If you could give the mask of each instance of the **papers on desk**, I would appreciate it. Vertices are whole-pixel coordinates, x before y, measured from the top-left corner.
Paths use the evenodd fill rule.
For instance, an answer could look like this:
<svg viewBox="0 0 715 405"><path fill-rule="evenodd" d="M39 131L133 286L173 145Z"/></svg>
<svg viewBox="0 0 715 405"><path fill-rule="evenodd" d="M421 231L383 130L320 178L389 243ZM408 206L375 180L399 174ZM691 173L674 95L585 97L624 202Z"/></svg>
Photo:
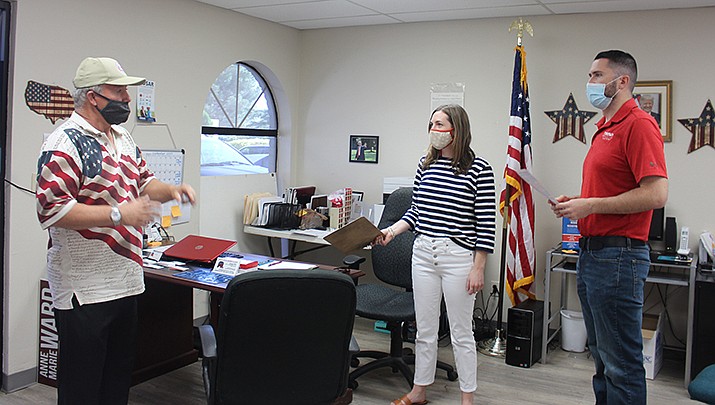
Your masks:
<svg viewBox="0 0 715 405"><path fill-rule="evenodd" d="M213 269L198 268L193 270L172 274L175 277L193 281L204 284L221 287L225 288L230 281L237 275L248 272L258 270L259 262L252 260L239 258L223 257L218 259Z"/></svg>
<svg viewBox="0 0 715 405"><path fill-rule="evenodd" d="M268 203L275 202L283 202L283 198L275 196L269 193L253 193L255 194L248 195L244 197L244 209L243 224L247 225L260 226L266 225L268 220Z"/></svg>
<svg viewBox="0 0 715 405"><path fill-rule="evenodd" d="M267 263L261 264L258 267L258 269L263 270L278 270L282 269L301 270L308 270L313 269L318 267L313 264L288 261L274 260Z"/></svg>
<svg viewBox="0 0 715 405"><path fill-rule="evenodd" d="M329 234L331 232L326 230L312 229L306 229L304 230L294 230L290 232L297 235L309 236L311 237L322 238Z"/></svg>
<svg viewBox="0 0 715 405"><path fill-rule="evenodd" d="M355 250L361 249L369 244L376 238L382 234L378 228L374 225L365 217L361 217L355 220L325 236L324 239L332 245L344 253L348 253Z"/></svg>

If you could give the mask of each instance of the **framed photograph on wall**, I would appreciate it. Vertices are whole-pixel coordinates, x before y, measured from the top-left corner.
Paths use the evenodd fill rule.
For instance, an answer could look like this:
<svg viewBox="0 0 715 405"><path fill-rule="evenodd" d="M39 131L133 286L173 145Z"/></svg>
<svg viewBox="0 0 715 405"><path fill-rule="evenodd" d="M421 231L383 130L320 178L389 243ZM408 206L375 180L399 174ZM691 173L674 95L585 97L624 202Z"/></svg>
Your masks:
<svg viewBox="0 0 715 405"><path fill-rule="evenodd" d="M667 81L637 81L633 93L634 97L638 102L640 107L654 117L660 128L662 137L664 142L672 142L672 81Z"/></svg>
<svg viewBox="0 0 715 405"><path fill-rule="evenodd" d="M379 137L375 135L350 135L349 160L350 162L369 163L378 163Z"/></svg>

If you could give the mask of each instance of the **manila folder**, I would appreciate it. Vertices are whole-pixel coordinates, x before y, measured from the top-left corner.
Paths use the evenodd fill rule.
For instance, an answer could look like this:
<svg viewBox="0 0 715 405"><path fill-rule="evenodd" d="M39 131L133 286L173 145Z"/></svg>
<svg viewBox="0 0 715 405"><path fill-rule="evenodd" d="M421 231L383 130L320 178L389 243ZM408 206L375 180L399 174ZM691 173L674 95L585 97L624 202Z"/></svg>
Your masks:
<svg viewBox="0 0 715 405"><path fill-rule="evenodd" d="M327 241L336 248L345 253L355 250L360 249L369 244L377 237L382 235L379 229L366 218L361 216L357 219L338 229L323 237L323 239Z"/></svg>

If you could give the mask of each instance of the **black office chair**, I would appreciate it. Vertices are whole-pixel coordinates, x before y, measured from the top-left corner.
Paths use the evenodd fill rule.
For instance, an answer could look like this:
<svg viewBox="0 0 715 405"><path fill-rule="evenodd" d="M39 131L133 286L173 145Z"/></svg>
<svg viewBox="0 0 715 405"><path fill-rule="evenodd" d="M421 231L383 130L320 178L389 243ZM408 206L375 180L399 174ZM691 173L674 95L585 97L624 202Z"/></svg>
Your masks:
<svg viewBox="0 0 715 405"><path fill-rule="evenodd" d="M352 391L347 386L351 355L349 351L356 306L355 285L350 277L337 271L319 270L272 270L251 272L237 276L228 284L222 300L217 333L214 338L213 327L206 325L200 328L202 346L204 383L209 405L217 404L346 404L352 400Z"/></svg>
<svg viewBox="0 0 715 405"><path fill-rule="evenodd" d="M411 387L413 383L413 372L407 364L414 364L414 354L403 348L403 331L408 323L415 320L414 303L412 289L411 267L412 247L415 236L410 232L403 232L384 247L376 245L372 249L372 262L375 275L383 282L404 289L398 290L383 284L361 284L356 287L357 299L356 315L370 319L385 321L390 332L390 352L366 351L359 351L354 357L366 357L376 359L357 368L350 373L349 386L354 389L358 387L357 378L372 370L383 367L391 367L394 372L400 371ZM380 229L390 226L399 220L410 207L412 199L412 188L400 188L392 193L387 200L379 225ZM454 381L459 377L453 367L439 360L437 367L446 371L449 380Z"/></svg>

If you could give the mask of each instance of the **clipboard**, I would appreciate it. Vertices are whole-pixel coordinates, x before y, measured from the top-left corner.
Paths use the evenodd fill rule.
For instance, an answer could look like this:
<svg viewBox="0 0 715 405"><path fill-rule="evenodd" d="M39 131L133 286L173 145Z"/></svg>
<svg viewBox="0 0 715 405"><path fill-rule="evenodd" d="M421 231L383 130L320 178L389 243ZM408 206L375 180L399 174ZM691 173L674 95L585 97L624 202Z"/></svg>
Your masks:
<svg viewBox="0 0 715 405"><path fill-rule="evenodd" d="M333 246L344 253L348 253L355 250L361 249L372 242L375 238L382 235L381 231L365 217L361 217L338 229L323 237L323 239L327 241Z"/></svg>

